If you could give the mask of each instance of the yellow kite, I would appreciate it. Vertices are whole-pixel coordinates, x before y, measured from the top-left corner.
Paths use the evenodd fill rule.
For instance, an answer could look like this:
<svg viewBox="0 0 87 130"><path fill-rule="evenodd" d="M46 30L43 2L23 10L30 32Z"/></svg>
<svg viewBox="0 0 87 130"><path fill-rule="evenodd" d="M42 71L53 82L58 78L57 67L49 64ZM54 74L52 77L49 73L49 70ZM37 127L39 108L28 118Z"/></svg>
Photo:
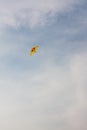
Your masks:
<svg viewBox="0 0 87 130"><path fill-rule="evenodd" d="M31 48L30 52L30 56L31 56L35 53L36 53L38 48L40 47L38 46L33 46L35 47Z"/></svg>

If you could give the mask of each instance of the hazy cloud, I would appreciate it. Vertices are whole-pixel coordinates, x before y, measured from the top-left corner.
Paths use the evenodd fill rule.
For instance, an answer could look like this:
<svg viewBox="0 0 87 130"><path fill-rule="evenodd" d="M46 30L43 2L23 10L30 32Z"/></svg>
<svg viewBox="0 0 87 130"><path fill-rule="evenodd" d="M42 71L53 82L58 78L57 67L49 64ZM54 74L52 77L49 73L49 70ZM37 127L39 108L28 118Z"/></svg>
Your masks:
<svg viewBox="0 0 87 130"><path fill-rule="evenodd" d="M10 1L12 0L3 1L1 0L0 3L0 24L1 28L4 24L4 26L8 26L6 25L16 27L21 26L34 27L39 25L43 25L48 23L48 25L50 21L51 22L50 20L49 22L49 19L57 14L57 15L61 13L62 12L72 9L73 5L80 4L81 4L82 0L70 0L72 1L68 0L48 0L44 1L46 0L31 1L27 0L23 1L24 0L20 1L21 0L15 1L16 0Z"/></svg>
<svg viewBox="0 0 87 130"><path fill-rule="evenodd" d="M86 89L87 79L87 68L86 70L87 62L87 53L82 52L71 56L66 66L63 67L59 66L46 66L44 63L44 68L43 70L36 73L31 74L30 72L24 73L24 76L20 76L20 79L18 80L8 77L8 80L5 76L3 80L2 77L0 82L2 87L0 89L0 97L1 95L0 102L0 107L1 105L0 112L1 110L0 120L1 124L0 127L2 130L7 129L19 129L24 130L26 127L26 130L30 129L35 130L39 129L42 130L46 129L46 130L50 129L61 130L70 130L68 129L75 130L82 130L82 129L86 130L87 110L86 111L87 105L86 101L87 97Z"/></svg>

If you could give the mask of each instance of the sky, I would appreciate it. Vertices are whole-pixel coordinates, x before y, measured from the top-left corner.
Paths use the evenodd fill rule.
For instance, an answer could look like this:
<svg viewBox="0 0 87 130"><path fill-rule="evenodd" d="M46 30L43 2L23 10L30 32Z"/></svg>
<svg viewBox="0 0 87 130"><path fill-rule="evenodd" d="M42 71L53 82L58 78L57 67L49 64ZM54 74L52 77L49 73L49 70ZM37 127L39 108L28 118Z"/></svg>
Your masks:
<svg viewBox="0 0 87 130"><path fill-rule="evenodd" d="M87 130L87 73L87 0L31 0L0 0L0 129L3 130ZM36 54L30 57L29 52L34 45L38 45L39 48Z"/></svg>

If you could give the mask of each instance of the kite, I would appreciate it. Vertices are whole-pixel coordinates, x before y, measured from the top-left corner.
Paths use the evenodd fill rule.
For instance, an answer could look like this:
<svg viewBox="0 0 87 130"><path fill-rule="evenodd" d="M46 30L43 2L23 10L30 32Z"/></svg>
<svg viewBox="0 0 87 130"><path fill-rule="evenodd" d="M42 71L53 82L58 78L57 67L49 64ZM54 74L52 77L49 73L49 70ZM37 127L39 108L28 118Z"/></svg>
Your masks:
<svg viewBox="0 0 87 130"><path fill-rule="evenodd" d="M36 53L38 48L40 47L38 46L33 46L35 47L31 48L30 52L30 56L31 56L35 53Z"/></svg>

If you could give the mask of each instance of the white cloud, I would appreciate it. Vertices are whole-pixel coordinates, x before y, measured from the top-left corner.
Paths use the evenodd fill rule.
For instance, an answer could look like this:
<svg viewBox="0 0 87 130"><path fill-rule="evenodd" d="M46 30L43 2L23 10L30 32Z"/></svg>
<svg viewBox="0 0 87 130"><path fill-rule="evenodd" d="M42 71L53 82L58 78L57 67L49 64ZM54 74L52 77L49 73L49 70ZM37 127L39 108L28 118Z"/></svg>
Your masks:
<svg viewBox="0 0 87 130"><path fill-rule="evenodd" d="M5 78L5 76L1 78L0 82L0 86L2 86L0 89L0 97L1 95L0 102L0 112L1 110L0 121L1 123L0 128L3 130L5 129L2 125L6 126L6 129L12 129L24 130L26 127L26 130L30 129L33 130L46 130L50 129L61 130L82 130L82 129L86 130L87 110L87 105L86 101L87 97L87 88L86 90L87 82L87 54L86 52L82 52L71 56L66 66L54 66L46 62L48 66L44 64L41 68L45 68L43 70L38 72L38 73L34 72L32 75L29 70L27 73L23 73L23 75L18 79L14 79L11 77Z"/></svg>
<svg viewBox="0 0 87 130"><path fill-rule="evenodd" d="M8 0L6 1L0 1L0 26L6 25L13 26L17 27L22 25L25 26L33 27L37 25L37 26L39 25L43 25L47 23L48 22L48 18L52 17L53 16L57 13L59 13L66 10L70 9L74 6L73 5L80 3L82 0L53 0L40 0L34 1L36 0L29 1L31 0L27 0L23 1L25 0L20 1L22 0L15 1L17 0L10 1L12 0Z"/></svg>

